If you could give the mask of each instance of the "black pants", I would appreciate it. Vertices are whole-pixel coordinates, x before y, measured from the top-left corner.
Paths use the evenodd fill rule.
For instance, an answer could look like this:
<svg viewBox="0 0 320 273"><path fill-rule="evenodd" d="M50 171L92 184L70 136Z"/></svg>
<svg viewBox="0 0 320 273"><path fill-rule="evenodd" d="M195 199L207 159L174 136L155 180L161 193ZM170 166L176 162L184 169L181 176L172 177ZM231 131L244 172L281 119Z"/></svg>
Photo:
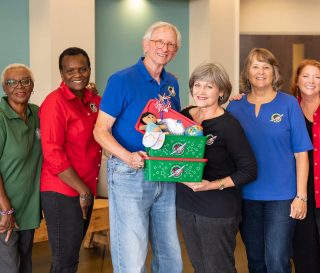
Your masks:
<svg viewBox="0 0 320 273"><path fill-rule="evenodd" d="M41 192L41 203L46 221L49 241L51 247L52 255L51 267L50 272L53 273L73 273L77 272L79 260L79 254L82 241L88 228L92 211L93 205L89 208L87 215L87 220L84 220L82 216L82 212L79 201L79 197L71 197L53 192Z"/></svg>
<svg viewBox="0 0 320 273"><path fill-rule="evenodd" d="M196 273L236 273L234 254L236 243L236 235L238 231L240 217L220 218L209 218L181 209L177 209L177 214L181 227L182 232L185 242L189 258Z"/></svg>
<svg viewBox="0 0 320 273"><path fill-rule="evenodd" d="M303 220L297 221L296 226L293 244L294 252L293 258L295 266L295 273L320 273L320 234L319 236L320 228L320 209L316 209L314 204L308 204L307 217Z"/></svg>
<svg viewBox="0 0 320 273"><path fill-rule="evenodd" d="M14 231L11 236L8 242L5 242L6 233L0 234L0 272L11 273L32 273L32 250L34 234L34 229L30 230Z"/></svg>

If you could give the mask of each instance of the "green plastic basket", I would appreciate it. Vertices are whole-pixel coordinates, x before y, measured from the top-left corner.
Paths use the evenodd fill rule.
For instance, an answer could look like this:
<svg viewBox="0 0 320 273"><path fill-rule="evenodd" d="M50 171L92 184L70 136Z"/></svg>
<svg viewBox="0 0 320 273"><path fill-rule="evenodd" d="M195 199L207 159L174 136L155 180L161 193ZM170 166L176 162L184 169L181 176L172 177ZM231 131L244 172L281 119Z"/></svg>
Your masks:
<svg viewBox="0 0 320 273"><path fill-rule="evenodd" d="M164 144L160 149L156 150L148 148L147 151L148 156L146 160L146 164L144 172L145 179L151 181L178 182L201 182L202 180L203 169L207 160L203 158L207 137L199 136L166 135Z"/></svg>
<svg viewBox="0 0 320 273"><path fill-rule="evenodd" d="M207 160L208 159L203 159L183 158L179 159L175 158L149 157L145 160L146 164L144 171L145 179L151 181L176 182L202 182L203 169Z"/></svg>
<svg viewBox="0 0 320 273"><path fill-rule="evenodd" d="M160 150L155 150L148 148L147 151L148 155L154 157L162 157L183 158L203 158L204 154L205 145L206 143L207 137L203 136L195 136L173 135L165 135L165 141L163 145Z"/></svg>

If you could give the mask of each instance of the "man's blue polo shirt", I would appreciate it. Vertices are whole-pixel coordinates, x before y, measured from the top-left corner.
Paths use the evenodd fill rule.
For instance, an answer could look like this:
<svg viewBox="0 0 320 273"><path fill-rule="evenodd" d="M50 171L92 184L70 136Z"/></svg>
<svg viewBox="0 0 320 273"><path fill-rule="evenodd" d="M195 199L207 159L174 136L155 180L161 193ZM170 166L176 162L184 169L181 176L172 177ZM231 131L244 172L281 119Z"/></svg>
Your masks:
<svg viewBox="0 0 320 273"><path fill-rule="evenodd" d="M172 109L180 111L179 86L176 78L171 74L163 70L161 74L160 85L151 76L144 65L143 58L140 58L136 64L115 73L109 79L100 104L100 110L110 115L116 119L112 129L112 133L116 140L125 148L131 152L142 150L146 150L142 143L142 139L143 135L134 128L137 121L144 108L149 100L152 99L158 98L158 95L169 95L169 87L173 87L176 93L176 96L171 98Z"/></svg>
<svg viewBox="0 0 320 273"><path fill-rule="evenodd" d="M240 122L253 149L258 165L258 178L254 182L244 185L242 190L243 198L251 200L288 200L295 197L297 185L296 178L296 169L294 153L306 151L312 149L312 145L307 131L303 115L296 99L292 96L279 91L275 98L270 102L261 105L259 115L255 117L255 105L248 102L246 95L239 101L232 101L228 106L227 110L231 112Z"/></svg>

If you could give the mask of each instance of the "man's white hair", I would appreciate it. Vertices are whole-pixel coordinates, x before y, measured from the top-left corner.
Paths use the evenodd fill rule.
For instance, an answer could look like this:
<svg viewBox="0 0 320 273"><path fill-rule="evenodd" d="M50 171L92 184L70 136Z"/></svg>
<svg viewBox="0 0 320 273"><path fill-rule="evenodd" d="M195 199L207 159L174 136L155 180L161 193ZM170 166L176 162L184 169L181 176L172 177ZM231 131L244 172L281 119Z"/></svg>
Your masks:
<svg viewBox="0 0 320 273"><path fill-rule="evenodd" d="M172 29L176 34L177 39L177 43L178 49L180 48L181 44L181 34L177 27L167 22L162 21L158 21L158 22L153 23L146 31L143 37L144 40L150 40L153 33L156 29L164 27L168 27Z"/></svg>

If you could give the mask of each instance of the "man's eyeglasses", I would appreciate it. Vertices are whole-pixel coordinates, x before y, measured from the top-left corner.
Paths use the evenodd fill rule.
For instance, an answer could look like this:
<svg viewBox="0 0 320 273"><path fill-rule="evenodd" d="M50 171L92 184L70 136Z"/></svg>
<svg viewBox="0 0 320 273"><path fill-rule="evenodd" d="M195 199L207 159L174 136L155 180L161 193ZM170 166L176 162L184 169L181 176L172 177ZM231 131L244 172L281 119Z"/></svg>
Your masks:
<svg viewBox="0 0 320 273"><path fill-rule="evenodd" d="M164 42L164 41L160 39L158 40L149 40L155 42L155 46L159 49L161 49L165 46L163 45L167 45L168 50L172 52L176 51L177 49L177 44L169 42Z"/></svg>
<svg viewBox="0 0 320 273"><path fill-rule="evenodd" d="M18 80L10 79L6 81L5 84L11 88L16 88L19 84L20 82L21 86L26 87L30 86L32 84L32 80L30 79L26 79Z"/></svg>

